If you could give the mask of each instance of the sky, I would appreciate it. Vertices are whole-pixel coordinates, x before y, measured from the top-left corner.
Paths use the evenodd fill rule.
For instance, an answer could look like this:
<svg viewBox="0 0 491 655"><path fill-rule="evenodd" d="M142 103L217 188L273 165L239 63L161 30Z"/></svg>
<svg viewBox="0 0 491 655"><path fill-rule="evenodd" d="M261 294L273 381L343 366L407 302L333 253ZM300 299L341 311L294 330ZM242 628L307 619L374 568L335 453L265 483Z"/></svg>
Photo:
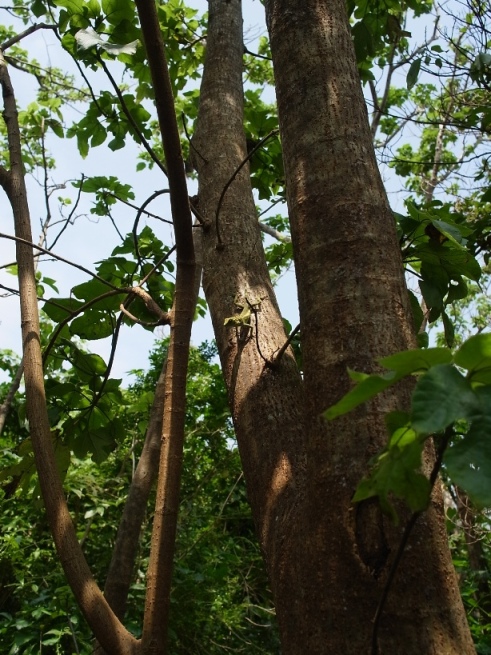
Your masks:
<svg viewBox="0 0 491 655"><path fill-rule="evenodd" d="M134 202L137 206L155 191L168 187L161 172L155 169L135 174L136 158L141 149L129 140L124 150L113 152L104 146L91 150L85 160L79 156L74 138L61 140L48 135L47 146L56 160L57 168L50 175L50 184L65 184L66 189L55 190L51 196L52 212L56 216L59 196L75 198L75 190L71 185L71 180L78 179L83 172L86 176L115 175L121 182L133 185L136 197ZM66 231L54 248L54 252L94 270L94 263L106 257L120 241L110 221L90 215L90 199L88 195L82 198L79 218ZM148 353L154 341L154 335L138 326L122 329L112 376L126 378L129 371L146 367ZM65 70L75 71L73 64L50 31L39 30L26 38L23 45L41 64L52 64ZM0 348L21 352L19 302L17 296L6 296L0 289ZM87 275L70 266L54 261L42 261L40 267L41 273L54 279L62 296L68 296L73 286L88 279ZM41 220L47 215L42 180L27 178L28 193L34 242L38 240ZM244 31L251 48L255 39L265 33L264 12L260 0L244 0ZM279 282L277 289L280 305L285 316L294 326L298 320L294 275L291 271ZM32 83L25 74L11 67L10 73L19 106L25 106L33 97ZM195 346L214 337L209 317L195 322L192 339ZM13 234L12 213L4 192L0 190L0 231ZM120 204L115 212L119 229L124 235L132 229L136 212ZM15 243L0 238L0 266L15 260ZM148 208L166 219L171 218L167 197L163 195ZM110 348L110 339L88 342L89 349L107 359ZM150 226L167 246L173 244L172 232L154 221ZM16 278L0 268L0 283L17 289ZM201 11L208 9L206 0L195 0L188 3ZM168 335L168 328L157 328L156 336L161 337ZM6 24L14 24L12 19L0 13L0 19ZM196 182L190 182L190 195L196 192ZM66 117L70 117L70 109L62 108ZM50 298L51 290L47 287L45 296ZM0 370L0 381L6 377ZM92 74L92 79L97 88L97 80ZM26 28L19 24L19 31Z"/></svg>
<svg viewBox="0 0 491 655"><path fill-rule="evenodd" d="M80 157L74 139L59 140L52 135L47 135L47 146L57 163L57 169L50 174L50 183L67 187L54 191L51 197L53 215L57 214L58 196L76 197L71 181L81 176L114 175L123 183L132 184L136 195L134 203L138 206L156 190L166 188L166 180L158 169L135 174L136 159L141 148L129 140L124 150L113 152L104 146L91 150L86 160ZM107 256L120 240L109 220L90 215L91 196L83 196L77 221L67 229L53 251L94 271L94 264ZM148 353L154 341L154 335L138 326L122 329L112 376L128 378L129 371L146 367ZM42 64L53 64L64 70L76 72L73 63L50 30L39 30L26 38L22 45ZM16 296L5 296L0 289L0 348L21 352L19 302ZM252 51L258 37L266 33L263 5L258 0L243 0L245 42ZM55 279L61 295L67 297L73 286L88 279L86 275L75 269L59 262L42 261L41 268L43 274ZM276 291L282 313L294 327L299 322L294 274L291 270L277 283ZM33 239L37 243L41 220L46 214L42 180L27 179ZM33 96L32 82L27 75L11 67L10 73L20 107L25 106ZM403 212L400 182L395 181L388 168L382 170L392 208ZM13 233L12 213L4 192L0 188L0 232ZM210 320L206 318L195 322L192 339L195 346L214 337ZM115 214L119 229L124 235L131 230L136 212L119 204ZM0 266L14 261L14 242L0 238ZM171 218L166 196L162 196L148 208L166 219ZM153 221L150 225L160 239L168 245L173 245L172 232ZM110 339L89 342L89 348L107 358L110 348ZM16 287L16 279L0 267L0 283L10 287ZM188 4L203 12L208 8L207 0L188 0ZM102 71L96 77L88 71L95 88L105 84ZM404 86L407 70L401 69L396 73L396 84ZM0 21L13 25L13 19L0 9ZM424 25L416 28L415 36L420 41L425 29ZM162 337L168 335L168 328L158 328L156 335ZM196 182L190 182L190 195L196 192ZM74 110L64 107L63 111L68 119ZM111 71L117 71L118 64L111 63ZM18 31L26 28L19 23ZM6 378L0 370L0 380Z"/></svg>

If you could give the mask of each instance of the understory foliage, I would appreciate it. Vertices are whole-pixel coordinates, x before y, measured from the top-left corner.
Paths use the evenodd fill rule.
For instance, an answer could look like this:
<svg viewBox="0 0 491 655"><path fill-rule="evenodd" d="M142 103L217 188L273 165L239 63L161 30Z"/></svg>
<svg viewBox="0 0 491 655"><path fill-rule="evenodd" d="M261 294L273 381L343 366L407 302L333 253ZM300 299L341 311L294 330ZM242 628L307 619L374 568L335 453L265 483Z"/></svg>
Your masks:
<svg viewBox="0 0 491 655"><path fill-rule="evenodd" d="M129 0L16 0L3 11L0 37L15 85L29 86L28 101L18 101L23 168L42 190L41 249L37 272L48 411L57 461L80 542L99 584L104 584L121 510L141 450L160 367L168 344L160 341L151 355L149 371L138 370L131 385L112 375L121 330L155 332L171 308L175 289L174 239L168 227L170 212L161 210L168 188L140 189L139 177L167 169L153 104L154 94L134 4ZM350 371L355 387L325 415L332 420L409 376L416 376L411 413L388 414L388 447L374 458L371 474L360 482L354 502L374 496L395 522L394 497L402 498L416 515L426 509L434 480L420 472L421 455L427 441L433 438L438 455L436 468L447 485L449 539L478 653L491 653L489 508L491 504L491 341L486 294L491 250L491 169L488 150L491 122L490 8L481 2L437 4L423 0L381 2L362 0L348 3L359 71L365 89L375 147L389 185L397 194L393 209L409 283L418 350L386 354L378 374ZM273 606L254 531L215 349L207 345L192 350L187 386L186 437L169 635L171 653L210 653L231 652L270 653L279 651ZM42 509L22 389L4 404L7 418L0 435L0 496L2 503L0 546L0 651L11 654L91 652L91 634L79 612L56 558L47 527L38 520ZM251 176L272 279L279 282L292 267L292 249L285 200L285 184L268 39L246 35L244 60L246 132ZM195 181L190 140L197 113L206 39L207 15L180 0L158 4L188 180ZM85 278L57 292L67 269L46 273L45 261L62 257L66 237L87 216L112 230L106 255L99 261L64 262L66 267L82 266ZM139 550L125 623L139 637L152 515L149 511ZM30 25L47 32L70 64L68 71L37 60L28 49L32 34L16 40ZM104 148L120 155L128 174L91 175L90 157L103 157ZM21 362L16 353L1 351L1 400L6 399ZM62 148L81 156L78 179L65 179L55 160ZM7 256L2 265L2 292L14 295L16 267ZM0 164L9 167L8 135L3 121L0 127ZM105 338L111 341L109 357L92 352L92 344ZM301 351L297 332L292 342L301 369ZM204 317L207 304L200 298L195 315ZM434 26L422 35L419 19ZM89 225L97 241L99 226Z"/></svg>
<svg viewBox="0 0 491 655"><path fill-rule="evenodd" d="M173 588L173 601L170 629L171 653L219 653L224 643L235 652L269 653L279 651L271 598L261 561L245 491L245 486L230 420L221 372L213 358L216 354L212 346L205 345L192 351L188 376L187 438ZM4 653L90 653L92 648L90 632L79 612L56 558L50 533L45 523L37 520L43 507L33 466L29 471L18 469L27 435L20 434L18 414L12 414L1 438L2 456L2 535L0 539L0 650ZM125 437L102 463L97 464L89 458L74 458L64 482L69 504L84 551L99 582L103 585L123 503L141 447L161 361L166 354L167 344L166 340L157 344L150 356L150 370L135 372L137 380L123 393L119 408ZM151 517L151 511L143 531L129 599L128 626L138 634L142 617ZM1 361L6 367L11 359L6 353ZM21 411L22 399L19 395L17 410Z"/></svg>

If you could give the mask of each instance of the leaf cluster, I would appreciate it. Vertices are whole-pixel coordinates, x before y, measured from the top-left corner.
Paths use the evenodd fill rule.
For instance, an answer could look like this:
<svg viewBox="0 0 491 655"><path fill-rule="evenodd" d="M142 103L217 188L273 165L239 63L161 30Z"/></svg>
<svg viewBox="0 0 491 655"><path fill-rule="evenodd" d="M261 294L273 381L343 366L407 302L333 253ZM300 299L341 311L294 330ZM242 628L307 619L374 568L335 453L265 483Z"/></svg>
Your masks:
<svg viewBox="0 0 491 655"><path fill-rule="evenodd" d="M374 496L379 498L382 508L396 520L397 516L390 495L405 499L414 512L423 511L427 506L431 489L429 481L422 472L422 456L426 441L432 436L435 440L437 448L441 445L445 470L450 479L465 491L477 507L489 507L491 503L491 446L488 438L491 425L491 334L481 334L469 338L454 354L447 348L434 348L405 351L379 360L380 365L389 370L385 373L368 375L354 372L349 373L357 384L352 390L324 414L329 419L333 419L352 410L408 376L417 375L417 382L412 397L411 412L392 412L387 415L386 420L390 436L386 449L372 461L372 470L369 476L361 482L354 497L355 502Z"/></svg>

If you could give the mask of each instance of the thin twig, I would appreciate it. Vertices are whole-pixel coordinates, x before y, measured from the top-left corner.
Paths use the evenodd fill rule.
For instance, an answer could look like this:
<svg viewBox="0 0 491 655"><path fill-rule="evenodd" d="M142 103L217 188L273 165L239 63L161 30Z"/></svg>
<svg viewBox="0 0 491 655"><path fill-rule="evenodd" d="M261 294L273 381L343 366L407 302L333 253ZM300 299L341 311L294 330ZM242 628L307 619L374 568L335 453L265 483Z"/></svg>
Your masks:
<svg viewBox="0 0 491 655"><path fill-rule="evenodd" d="M273 136L278 134L279 129L274 129L259 141L248 154L245 159L241 162L225 185L221 194L217 207L215 218L218 247L223 249L223 244L219 229L219 216L221 208L226 192L242 168L251 158L260 147L269 139Z"/></svg>
<svg viewBox="0 0 491 655"><path fill-rule="evenodd" d="M119 290L117 286L109 282L83 266L54 253L51 251L33 243L16 236L3 233L0 233L0 238L4 238L28 245L32 248L38 250L43 253L65 263L86 273L95 279L96 279L112 289Z"/></svg>
<svg viewBox="0 0 491 655"><path fill-rule="evenodd" d="M3 51L21 41L22 39L40 29L49 29L55 31L57 26L55 25L44 23L33 25L28 28L23 32L12 37L4 42L0 46L0 50Z"/></svg>
<svg viewBox="0 0 491 655"><path fill-rule="evenodd" d="M127 106L122 93L101 56L97 53L97 58L110 82L118 98L122 109L129 122L135 131L142 146L143 146L154 162L167 177L167 169L157 156L155 152L151 147L130 112Z"/></svg>
<svg viewBox="0 0 491 655"><path fill-rule="evenodd" d="M290 345L294 338L300 330L300 322L292 331L285 343L280 349L270 364L273 367L277 367L281 358L287 349Z"/></svg>
<svg viewBox="0 0 491 655"><path fill-rule="evenodd" d="M161 195L165 194L170 193L169 189L163 189L155 192L149 197L143 203L138 210L134 223L132 231L134 244L135 248L135 252L139 265L141 265L141 258L139 250L137 233L137 229L140 218L146 207L155 199Z"/></svg>
<svg viewBox="0 0 491 655"><path fill-rule="evenodd" d="M78 189L77 197L73 207L68 216L64 221L64 224L60 231L51 244L49 249L52 249L60 238L64 232L67 228L70 223L71 225L72 218L79 204L81 196L83 185L86 176L82 173L82 177L80 185Z"/></svg>

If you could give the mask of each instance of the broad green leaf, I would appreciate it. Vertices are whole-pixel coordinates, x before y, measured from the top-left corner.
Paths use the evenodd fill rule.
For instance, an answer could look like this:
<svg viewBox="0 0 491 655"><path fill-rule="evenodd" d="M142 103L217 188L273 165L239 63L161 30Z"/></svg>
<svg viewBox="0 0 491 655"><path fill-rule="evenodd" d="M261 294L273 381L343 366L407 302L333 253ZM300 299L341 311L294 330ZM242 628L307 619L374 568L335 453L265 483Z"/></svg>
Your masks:
<svg viewBox="0 0 491 655"><path fill-rule="evenodd" d="M103 376L106 372L106 365L103 359L98 355L85 353L75 348L72 343L72 363L77 372L78 376L84 381L88 382L95 376Z"/></svg>
<svg viewBox="0 0 491 655"><path fill-rule="evenodd" d="M491 374L491 334L479 334L469 338L461 347L455 355L455 364L469 371L471 380L475 382L480 382L489 383Z"/></svg>
<svg viewBox="0 0 491 655"><path fill-rule="evenodd" d="M102 144L105 140L107 136L107 132L105 128L101 124L98 120L94 125L93 133L91 139L91 147L95 147Z"/></svg>
<svg viewBox="0 0 491 655"><path fill-rule="evenodd" d="M397 430L409 424L410 419L410 415L408 413L399 411L392 411L385 415L385 421L389 434L391 435Z"/></svg>
<svg viewBox="0 0 491 655"><path fill-rule="evenodd" d="M411 309L413 317L414 328L416 332L418 332L423 322L424 316L421 306L420 302L412 291L408 290L409 297Z"/></svg>
<svg viewBox="0 0 491 655"><path fill-rule="evenodd" d="M430 493L430 485L428 479L418 471L421 465L421 454L425 442L418 441L413 431L405 429L404 432L409 435L406 441L399 446L394 445L380 455L371 473L359 485L353 498L353 502L357 502L373 496L378 496L382 510L389 515L396 525L399 519L390 499L391 494L404 499L413 511L422 511L427 507Z"/></svg>
<svg viewBox="0 0 491 655"><path fill-rule="evenodd" d="M449 304L457 300L463 299L467 296L468 292L468 288L467 284L461 276L456 276L458 277L450 282L448 294L446 299L446 303Z"/></svg>
<svg viewBox="0 0 491 655"><path fill-rule="evenodd" d="M59 322L67 318L71 314L77 311L83 304L83 303L73 298L58 298L45 303L43 306L43 312L55 322Z"/></svg>
<svg viewBox="0 0 491 655"><path fill-rule="evenodd" d="M432 222L433 226L443 235L457 244L462 245L463 239L462 234L457 225L449 223L445 221L437 219L433 219Z"/></svg>
<svg viewBox="0 0 491 655"><path fill-rule="evenodd" d="M76 335L83 339L94 340L102 339L112 335L115 325L115 321L110 312L89 310L82 315L72 321L70 325L70 330L71 334Z"/></svg>
<svg viewBox="0 0 491 655"><path fill-rule="evenodd" d="M370 375L360 382L337 403L326 410L324 413L325 418L331 420L339 416L349 412L361 404L372 398L396 382L400 377L395 372L391 371L384 377L377 375Z"/></svg>
<svg viewBox="0 0 491 655"><path fill-rule="evenodd" d="M66 8L70 13L75 14L83 12L84 0L55 0L54 4L58 6Z"/></svg>
<svg viewBox="0 0 491 655"><path fill-rule="evenodd" d="M91 279L72 288L72 293L77 298L86 301L90 301L106 293L111 290L110 286L105 284L97 279ZM118 307L121 302L116 294L116 296L109 296L103 300L108 302L110 307Z"/></svg>
<svg viewBox="0 0 491 655"><path fill-rule="evenodd" d="M489 406L487 416L482 416L479 420L474 420L468 433L458 442L447 449L444 455L444 462L448 473L452 480L462 488L469 496L474 504L479 508L491 507L491 409Z"/></svg>
<svg viewBox="0 0 491 655"><path fill-rule="evenodd" d="M447 344L450 348L453 346L455 337L455 332L453 323L448 315L445 311L442 311L442 319L444 328L445 340Z"/></svg>
<svg viewBox="0 0 491 655"><path fill-rule="evenodd" d="M418 58L412 62L407 75L406 81L407 89L410 90L414 87L417 82L419 75L422 59Z"/></svg>
<svg viewBox="0 0 491 655"><path fill-rule="evenodd" d="M389 449L396 447L399 449L406 447L414 441L418 440L418 435L411 427L409 421L405 421L407 422L397 427L391 435L389 442ZM398 420L402 420L403 416L405 416L405 413L402 413Z"/></svg>
<svg viewBox="0 0 491 655"><path fill-rule="evenodd" d="M456 420L468 417L476 407L477 399L468 380L453 366L449 364L442 364L432 368L420 378L413 393L412 402L412 425L416 431L422 434L429 434L443 430Z"/></svg>
<svg viewBox="0 0 491 655"><path fill-rule="evenodd" d="M349 375L359 383L337 403L324 412L326 419L331 420L352 410L394 384L407 375L426 370L431 367L452 360L451 352L445 348L433 348L431 349L416 349L402 352L377 360L381 365L391 370L381 375L376 374L368 375L351 371Z"/></svg>
<svg viewBox="0 0 491 655"><path fill-rule="evenodd" d="M134 3L129 0L102 0L102 9L109 23L115 25L124 20L133 21L135 16L135 10Z"/></svg>
<svg viewBox="0 0 491 655"><path fill-rule="evenodd" d="M452 361L452 354L448 348L425 348L423 349L416 349L404 351L382 358L378 360L381 365L388 369L396 371L401 377L410 374L428 370L432 367L442 364L448 363Z"/></svg>
<svg viewBox="0 0 491 655"><path fill-rule="evenodd" d="M443 291L439 288L426 279L424 279L419 281L419 286L424 300L427 306L433 308L443 308L443 298L446 294L446 289Z"/></svg>

